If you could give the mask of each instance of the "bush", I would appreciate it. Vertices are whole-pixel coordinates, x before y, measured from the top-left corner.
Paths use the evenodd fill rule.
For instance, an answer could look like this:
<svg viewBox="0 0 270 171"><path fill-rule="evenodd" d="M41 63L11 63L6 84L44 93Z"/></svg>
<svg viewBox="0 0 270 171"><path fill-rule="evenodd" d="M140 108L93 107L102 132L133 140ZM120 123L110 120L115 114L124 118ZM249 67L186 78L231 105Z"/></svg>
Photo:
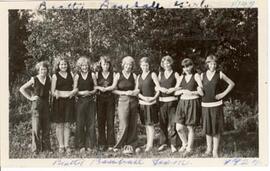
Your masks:
<svg viewBox="0 0 270 171"><path fill-rule="evenodd" d="M19 88L30 79L30 76L27 75L29 74L23 73L22 72L12 84L10 82L9 90L10 94L9 101L9 120L10 126L15 126L13 125L20 123L18 122L23 122L27 121L31 119L30 108L31 110L31 102L24 97L23 96L19 91Z"/></svg>
<svg viewBox="0 0 270 171"><path fill-rule="evenodd" d="M225 102L224 105L224 114L225 126L225 130L237 130L247 132L254 132L258 130L258 111L256 106L253 110L249 105L248 106L245 102L241 103L239 100L235 99L237 100L230 100Z"/></svg>

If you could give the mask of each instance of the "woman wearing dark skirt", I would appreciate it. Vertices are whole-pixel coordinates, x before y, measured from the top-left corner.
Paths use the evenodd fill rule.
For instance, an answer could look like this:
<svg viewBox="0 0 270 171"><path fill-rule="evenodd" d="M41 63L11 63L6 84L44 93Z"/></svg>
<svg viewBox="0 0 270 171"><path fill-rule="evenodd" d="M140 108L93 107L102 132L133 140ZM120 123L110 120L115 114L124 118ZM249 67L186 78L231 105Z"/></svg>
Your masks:
<svg viewBox="0 0 270 171"><path fill-rule="evenodd" d="M233 81L229 78L222 72L216 70L217 66L217 59L215 55L211 55L206 58L206 63L208 70L204 73L201 76L203 87L204 95L202 98L202 108L203 126L203 130L206 135L207 148L205 154L207 156L219 157L218 152L220 137L223 131L223 124L224 120L223 111L223 103L222 99L230 92L235 85ZM223 92L219 85L223 79L229 85Z"/></svg>
<svg viewBox="0 0 270 171"><path fill-rule="evenodd" d="M98 142L100 150L104 151L107 147L110 151L111 150L115 144L114 117L115 119L115 101L114 94L112 94L112 90L116 87L116 83L115 74L112 70L112 66L110 60L110 58L106 56L101 56L100 59L101 72L96 73L97 81L97 87L96 85L97 90L99 90L97 97L97 108L98 130Z"/></svg>
<svg viewBox="0 0 270 171"><path fill-rule="evenodd" d="M123 68L122 72L116 74L117 84L117 90L112 91L116 94L119 95L118 104L119 127L119 129L117 141L116 145L114 147L114 151L118 151L118 149L124 147L123 153L126 154L132 154L134 151L134 149L137 145L137 134L138 104L138 100L137 98L138 92L135 88L136 76L133 72L132 74L132 69L134 65L134 60L132 57L128 56L123 58L122 62L122 66Z"/></svg>
<svg viewBox="0 0 270 171"><path fill-rule="evenodd" d="M150 62L149 58L145 57L144 57L140 59L140 65L142 72L142 74L138 76L136 86L139 91L140 92L138 96L139 98L140 110L139 112L141 121L143 125L145 125L146 129L147 141L145 152L147 152L151 150L153 146L154 134L154 125L158 123L158 112L156 102L157 97L158 99L159 91L155 92L155 87L159 87L159 84L157 76L155 73L150 71Z"/></svg>
<svg viewBox="0 0 270 171"><path fill-rule="evenodd" d="M179 152L184 152L184 156L189 154L192 153L193 149L194 135L194 127L198 125L200 121L201 115L201 109L199 97L203 95L202 88L202 83L199 74L195 73L193 68L194 66L192 59L186 58L182 60L183 74L179 77L180 81L179 80L181 90L176 91L174 95L181 95L178 104L176 111L176 129L180 138L182 142L182 146L179 150ZM188 129L188 137L186 134L186 129Z"/></svg>
<svg viewBox="0 0 270 171"><path fill-rule="evenodd" d="M53 100L53 114L52 119L54 120L52 121L56 123L56 134L59 145L59 152L62 153L66 150L67 154L71 152L71 148L69 146L70 128L71 122L72 124L75 120L75 113L74 109L75 103L74 97L76 93L76 89L73 88L74 83L73 79L73 75L70 71L70 67L67 59L63 57L62 57L57 60L55 67L55 73L52 77L52 90L51 90L54 97Z"/></svg>
<svg viewBox="0 0 270 171"><path fill-rule="evenodd" d="M85 57L80 57L77 62L77 65L79 72L75 77L74 80L74 86L78 91L77 95L78 99L76 105L76 134L77 146L80 150L81 154L82 153L86 150L90 151L91 150L95 147L96 147L96 133L95 129L96 113L96 108L95 95L96 91L95 87L96 85L96 81L95 74L91 72L90 71L90 64L89 60Z"/></svg>

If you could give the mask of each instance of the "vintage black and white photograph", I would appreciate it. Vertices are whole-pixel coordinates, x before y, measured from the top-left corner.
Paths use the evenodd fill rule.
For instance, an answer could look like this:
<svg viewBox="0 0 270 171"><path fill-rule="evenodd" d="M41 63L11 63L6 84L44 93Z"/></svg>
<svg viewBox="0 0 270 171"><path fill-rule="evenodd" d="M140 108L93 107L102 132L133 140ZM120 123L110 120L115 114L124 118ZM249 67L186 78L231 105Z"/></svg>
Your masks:
<svg viewBox="0 0 270 171"><path fill-rule="evenodd" d="M8 9L8 80L9 96L8 153L9 159L36 159L81 158L85 159L100 158L184 158L188 159L219 158L259 158L259 119L263 113L259 113L259 69L258 8L180 8L180 1L175 1L175 8L165 8L155 2L150 6L143 6L132 9L120 5L108 10L105 4L98 9L85 9L77 4L75 9L58 7L47 9L44 3L35 9Z"/></svg>

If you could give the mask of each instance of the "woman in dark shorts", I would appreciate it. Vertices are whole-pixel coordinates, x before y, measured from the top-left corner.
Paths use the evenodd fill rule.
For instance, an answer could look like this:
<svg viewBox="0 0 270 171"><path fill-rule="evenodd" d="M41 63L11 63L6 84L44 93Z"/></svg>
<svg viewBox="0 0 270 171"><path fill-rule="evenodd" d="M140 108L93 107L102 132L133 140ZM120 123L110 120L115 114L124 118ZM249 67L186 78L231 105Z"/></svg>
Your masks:
<svg viewBox="0 0 270 171"><path fill-rule="evenodd" d="M82 153L86 150L90 151L91 150L97 145L96 140L95 122L96 120L96 108L95 95L96 91L95 87L96 85L96 81L95 74L91 72L90 71L90 64L89 60L85 57L80 57L77 62L77 66L79 71L78 74L75 75L74 80L74 88L78 90L77 96L78 98L76 104L76 134L77 146L80 150L81 154Z"/></svg>
<svg viewBox="0 0 270 171"><path fill-rule="evenodd" d="M140 111L139 111L142 124L145 125L146 129L147 141L145 152L147 152L151 150L153 146L154 134L154 125L158 123L158 112L156 103L157 103L156 99L157 99L159 95L159 91L155 91L155 87L159 87L159 84L158 79L156 73L150 71L150 60L148 57L144 57L140 59L140 65L142 72L143 73L139 75L137 79L136 87L138 88L140 92L138 96L139 97Z"/></svg>
<svg viewBox="0 0 270 171"><path fill-rule="evenodd" d="M200 77L200 75L194 72L194 65L192 59L186 58L182 60L183 73L180 77L178 82L180 85L181 90L176 91L174 95L181 95L177 106L176 113L176 119L175 117L176 125L176 129L180 138L182 142L182 146L179 150L179 152L184 152L184 156L190 154L193 150L194 134L194 127L199 124L201 116L201 107L199 98L203 95L202 88L202 83ZM188 137L186 134L186 128L188 131Z"/></svg>
<svg viewBox="0 0 270 171"><path fill-rule="evenodd" d="M218 152L220 137L223 131L223 124L224 120L223 111L223 103L222 99L230 92L235 85L233 81L229 78L222 72L216 70L217 66L217 59L215 55L211 55L206 58L206 64L208 69L205 73L201 74L201 76L203 87L204 95L202 98L202 108L203 126L203 130L206 135L207 148L205 154L207 156L219 157ZM224 91L220 90L220 84L223 79L228 85L228 86Z"/></svg>
<svg viewBox="0 0 270 171"><path fill-rule="evenodd" d="M52 87L51 89L53 97L53 113L52 119L54 120L52 121L56 123L56 134L59 145L59 152L62 153L66 150L67 154L71 152L71 148L69 146L70 129L71 123L75 122L75 113L74 108L75 102L74 97L76 93L76 89L73 88L74 83L73 79L73 75L70 70L70 66L68 60L64 57L60 57L60 58L56 60L55 70L55 74L52 77Z"/></svg>
<svg viewBox="0 0 270 171"><path fill-rule="evenodd" d="M50 121L49 116L50 118L49 107L49 94L51 86L51 81L48 72L49 70L49 66L48 62L42 61L38 63L37 62L36 69L38 72L38 74L32 78L20 88L20 91L23 95L25 97L32 102L31 113L32 111L32 152L36 153L36 154L40 152L41 151L51 150L50 141ZM26 89L32 89L33 90L31 94L27 93Z"/></svg>

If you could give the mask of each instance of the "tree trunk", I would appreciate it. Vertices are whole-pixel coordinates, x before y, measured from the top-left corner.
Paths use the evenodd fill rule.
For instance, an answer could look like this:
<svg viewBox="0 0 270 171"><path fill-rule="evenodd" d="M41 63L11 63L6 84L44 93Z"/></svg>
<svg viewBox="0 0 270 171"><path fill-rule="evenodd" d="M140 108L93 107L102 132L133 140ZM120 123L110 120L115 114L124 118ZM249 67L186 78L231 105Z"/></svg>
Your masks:
<svg viewBox="0 0 270 171"><path fill-rule="evenodd" d="M93 53L93 33L91 27L91 23L90 10L87 11L88 17L87 16L88 22L88 27L89 31L88 36L89 44L89 48L88 48L90 55L91 53L90 57Z"/></svg>

